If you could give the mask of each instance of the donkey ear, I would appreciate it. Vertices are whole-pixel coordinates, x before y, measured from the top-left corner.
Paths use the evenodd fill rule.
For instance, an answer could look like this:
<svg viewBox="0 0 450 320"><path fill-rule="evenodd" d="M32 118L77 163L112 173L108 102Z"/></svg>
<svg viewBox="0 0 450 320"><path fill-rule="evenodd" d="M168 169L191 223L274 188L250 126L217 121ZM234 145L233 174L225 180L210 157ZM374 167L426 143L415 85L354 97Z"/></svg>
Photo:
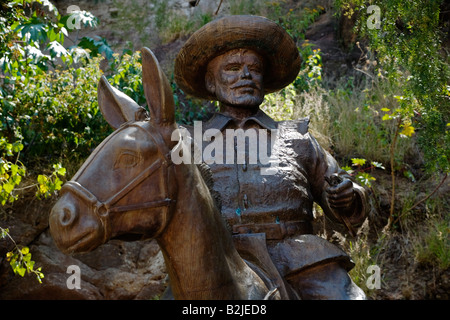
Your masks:
<svg viewBox="0 0 450 320"><path fill-rule="evenodd" d="M125 94L110 85L106 78L102 76L99 82L98 89L98 102L100 110L106 120L113 129L117 129L122 124L129 121L136 121L145 120L147 117L147 111Z"/></svg>
<svg viewBox="0 0 450 320"><path fill-rule="evenodd" d="M141 49L142 57L142 62L143 84L145 96L149 107L152 122L156 124L166 126L173 125L175 122L175 111L173 94L168 80L161 68L156 58L150 49L145 47Z"/></svg>

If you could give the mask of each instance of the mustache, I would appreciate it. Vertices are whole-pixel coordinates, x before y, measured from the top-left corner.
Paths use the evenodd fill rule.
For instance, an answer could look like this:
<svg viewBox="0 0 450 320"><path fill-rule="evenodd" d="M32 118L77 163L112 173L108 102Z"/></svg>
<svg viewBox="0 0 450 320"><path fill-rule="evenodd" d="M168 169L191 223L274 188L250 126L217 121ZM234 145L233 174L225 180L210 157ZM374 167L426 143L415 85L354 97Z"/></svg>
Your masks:
<svg viewBox="0 0 450 320"><path fill-rule="evenodd" d="M241 88L246 87L250 87L254 89L259 89L257 85L252 81L246 80L242 81L241 81L231 86L230 88L233 89Z"/></svg>

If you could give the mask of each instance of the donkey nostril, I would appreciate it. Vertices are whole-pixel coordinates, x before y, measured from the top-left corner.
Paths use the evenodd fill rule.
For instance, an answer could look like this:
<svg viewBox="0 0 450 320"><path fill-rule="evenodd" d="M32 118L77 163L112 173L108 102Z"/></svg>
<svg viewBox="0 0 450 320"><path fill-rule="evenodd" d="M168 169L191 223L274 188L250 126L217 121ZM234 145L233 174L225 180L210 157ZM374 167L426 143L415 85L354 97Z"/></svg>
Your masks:
<svg viewBox="0 0 450 320"><path fill-rule="evenodd" d="M66 226L70 225L74 220L76 216L76 213L69 207L64 207L60 215L60 221L61 225Z"/></svg>

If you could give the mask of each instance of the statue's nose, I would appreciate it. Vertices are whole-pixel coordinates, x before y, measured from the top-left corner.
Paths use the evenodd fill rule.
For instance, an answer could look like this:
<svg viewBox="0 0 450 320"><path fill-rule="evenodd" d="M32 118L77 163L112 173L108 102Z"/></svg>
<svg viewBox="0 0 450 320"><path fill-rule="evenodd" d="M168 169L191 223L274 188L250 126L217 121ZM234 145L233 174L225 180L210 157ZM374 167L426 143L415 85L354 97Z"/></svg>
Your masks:
<svg viewBox="0 0 450 320"><path fill-rule="evenodd" d="M50 218L52 223L54 223L63 228L70 227L75 222L78 217L78 215L77 208L71 203L60 203L62 204L57 204L53 207Z"/></svg>
<svg viewBox="0 0 450 320"><path fill-rule="evenodd" d="M244 65L241 76L242 79L250 79L251 77L251 75L247 66L248 65Z"/></svg>

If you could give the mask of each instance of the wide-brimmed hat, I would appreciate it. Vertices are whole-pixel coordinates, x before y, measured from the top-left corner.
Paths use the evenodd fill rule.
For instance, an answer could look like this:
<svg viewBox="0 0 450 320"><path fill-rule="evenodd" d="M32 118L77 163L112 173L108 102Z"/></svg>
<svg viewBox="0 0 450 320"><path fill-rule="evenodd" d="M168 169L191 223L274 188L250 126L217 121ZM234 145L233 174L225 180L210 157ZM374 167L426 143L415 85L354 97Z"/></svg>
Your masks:
<svg viewBox="0 0 450 320"><path fill-rule="evenodd" d="M196 97L212 100L217 98L206 90L205 81L205 76L208 63L214 58L230 50L241 48L251 49L259 53L264 59L265 68L264 81L264 87L265 93L275 92L290 84L297 76L301 65L301 61L296 44L286 31L274 22L264 17L245 15L229 16L215 20L205 25L194 33L183 46L176 58L174 71L176 84L186 93Z"/></svg>

